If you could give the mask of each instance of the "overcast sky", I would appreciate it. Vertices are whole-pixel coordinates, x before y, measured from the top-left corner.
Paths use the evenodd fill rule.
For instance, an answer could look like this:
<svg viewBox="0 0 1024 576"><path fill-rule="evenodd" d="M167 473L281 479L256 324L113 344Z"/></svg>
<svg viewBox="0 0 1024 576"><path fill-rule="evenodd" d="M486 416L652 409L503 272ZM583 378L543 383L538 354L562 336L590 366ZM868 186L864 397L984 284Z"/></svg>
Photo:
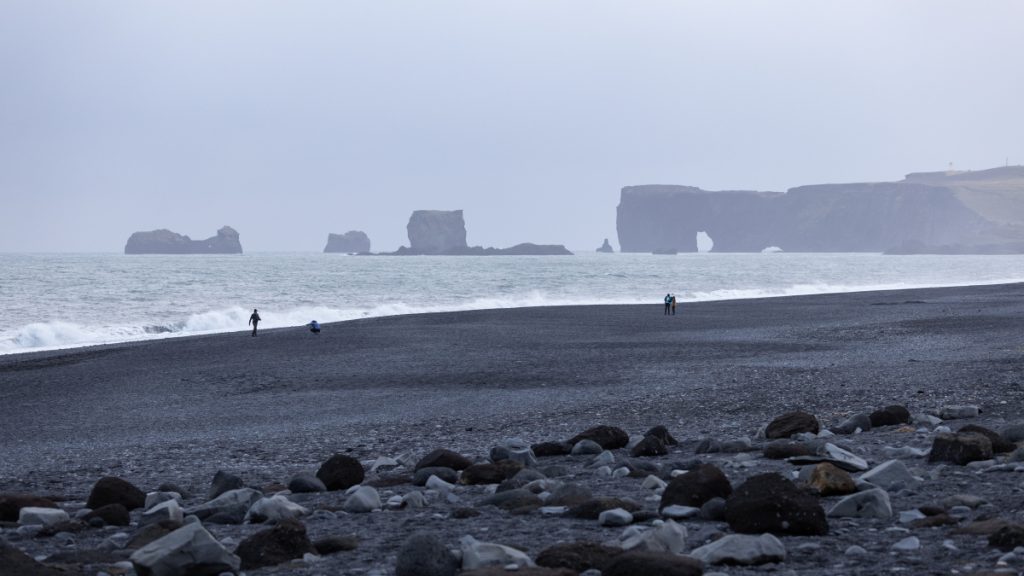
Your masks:
<svg viewBox="0 0 1024 576"><path fill-rule="evenodd" d="M913 170L977 169L1024 161L1024 1L669 1L537 0L279 1L1 0L0 13L0 251L121 251L132 231L165 228L204 239L225 223L238 229L245 251L321 251L329 232L365 230L377 251L407 244L405 225L413 209L465 209L469 244L504 247L526 240L592 250L607 236L617 248L615 212L621 186L649 183L686 184L711 189L781 190L810 183L894 180Z"/></svg>

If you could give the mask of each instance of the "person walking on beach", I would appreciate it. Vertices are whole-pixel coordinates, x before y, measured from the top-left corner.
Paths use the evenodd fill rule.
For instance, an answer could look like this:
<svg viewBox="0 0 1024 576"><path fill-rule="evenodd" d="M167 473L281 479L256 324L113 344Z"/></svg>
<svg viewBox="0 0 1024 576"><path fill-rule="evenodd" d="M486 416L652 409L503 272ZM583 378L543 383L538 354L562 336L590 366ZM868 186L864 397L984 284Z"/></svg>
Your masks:
<svg viewBox="0 0 1024 576"><path fill-rule="evenodd" d="M670 315L670 309L672 302L672 295L667 293L664 299L664 315Z"/></svg>
<svg viewBox="0 0 1024 576"><path fill-rule="evenodd" d="M252 332L251 336L253 337L257 336L257 326L261 319L258 314L258 310L254 309L249 319L249 323L252 327Z"/></svg>
<svg viewBox="0 0 1024 576"><path fill-rule="evenodd" d="M309 327L311 332L315 334L319 334L321 331L319 323L315 320L313 320L308 324L305 326Z"/></svg>
<svg viewBox="0 0 1024 576"><path fill-rule="evenodd" d="M677 305L676 300L676 296L673 294L671 298L671 315L675 315L676 313L676 307Z"/></svg>

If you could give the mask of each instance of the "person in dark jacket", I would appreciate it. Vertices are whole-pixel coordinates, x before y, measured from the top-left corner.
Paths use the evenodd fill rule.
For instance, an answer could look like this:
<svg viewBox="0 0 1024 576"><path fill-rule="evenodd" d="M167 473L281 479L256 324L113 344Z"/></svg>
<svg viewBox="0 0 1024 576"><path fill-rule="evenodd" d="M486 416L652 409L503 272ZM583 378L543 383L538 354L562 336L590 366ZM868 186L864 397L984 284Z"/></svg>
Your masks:
<svg viewBox="0 0 1024 576"><path fill-rule="evenodd" d="M254 309L249 319L249 323L252 327L252 332L251 336L255 337L257 334L257 326L261 319L258 313L257 309Z"/></svg>

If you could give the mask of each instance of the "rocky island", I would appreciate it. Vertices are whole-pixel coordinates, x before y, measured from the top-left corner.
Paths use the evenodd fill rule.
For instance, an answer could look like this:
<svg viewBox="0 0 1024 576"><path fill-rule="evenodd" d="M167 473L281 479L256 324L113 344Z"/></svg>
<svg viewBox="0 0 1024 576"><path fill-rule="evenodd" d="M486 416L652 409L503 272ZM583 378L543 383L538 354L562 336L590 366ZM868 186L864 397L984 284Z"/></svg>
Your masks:
<svg viewBox="0 0 1024 576"><path fill-rule="evenodd" d="M325 253L335 253L358 254L369 253L371 248L370 240L366 233L361 231L349 231L343 234L329 233L327 243L323 251Z"/></svg>
<svg viewBox="0 0 1024 576"><path fill-rule="evenodd" d="M216 236L201 240L191 240L187 235L183 235L164 229L145 232L135 232L129 237L124 250L124 254L241 254L242 250L238 232L229 226L225 226L218 230Z"/></svg>
<svg viewBox="0 0 1024 576"><path fill-rule="evenodd" d="M979 171L914 173L897 182L808 185L783 192L741 191L710 191L688 186L662 185L629 186L622 189L617 214L618 237L622 252L697 251L695 236L703 230L713 239L715 252L759 252L770 246L789 252L859 252L981 254L1024 253L1024 167L1010 166Z"/></svg>
<svg viewBox="0 0 1024 576"><path fill-rule="evenodd" d="M390 255L555 255L573 255L562 245L541 245L530 243L522 243L503 249L490 247L468 246L466 239L466 228L462 210L445 211L433 210L417 210L411 215L407 228L408 237L410 241L410 247L403 246Z"/></svg>

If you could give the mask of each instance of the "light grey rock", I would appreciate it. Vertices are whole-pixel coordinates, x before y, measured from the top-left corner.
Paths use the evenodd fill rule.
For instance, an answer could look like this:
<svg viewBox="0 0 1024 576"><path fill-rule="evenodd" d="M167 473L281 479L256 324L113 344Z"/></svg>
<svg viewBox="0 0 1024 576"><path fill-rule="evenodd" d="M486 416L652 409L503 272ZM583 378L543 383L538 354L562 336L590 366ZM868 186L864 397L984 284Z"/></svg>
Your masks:
<svg viewBox="0 0 1024 576"><path fill-rule="evenodd" d="M566 506L545 506L540 508L540 512L542 516L559 516L563 515L568 512L569 508Z"/></svg>
<svg viewBox="0 0 1024 576"><path fill-rule="evenodd" d="M873 489L848 495L837 502L826 514L830 517L855 517L889 519L892 515L892 510L888 494L883 489Z"/></svg>
<svg viewBox="0 0 1024 576"><path fill-rule="evenodd" d="M518 568L535 567L535 565L528 555L523 552L513 548L499 544L479 541L467 534L460 539L460 547L462 554L462 571L491 566L508 566L513 565Z"/></svg>
<svg viewBox="0 0 1024 576"><path fill-rule="evenodd" d="M236 515L240 520L247 513L252 504L263 497L262 493L252 488L240 488L234 490L230 490L203 504L186 510L187 514L195 515L200 521L219 514Z"/></svg>
<svg viewBox="0 0 1024 576"><path fill-rule="evenodd" d="M156 505L169 500L174 500L181 504L182 502L182 498L180 494L176 492L167 492L158 491L152 492L146 494L144 509L148 510Z"/></svg>
<svg viewBox="0 0 1024 576"><path fill-rule="evenodd" d="M908 487L915 485L918 481L902 461L896 460L890 460L875 467L861 475L859 479L869 482L878 487L888 491Z"/></svg>
<svg viewBox="0 0 1024 576"><path fill-rule="evenodd" d="M861 413L851 416L838 425L830 429L837 434L849 435L855 433L858 429L861 431L869 431L872 427L869 413Z"/></svg>
<svg viewBox="0 0 1024 576"><path fill-rule="evenodd" d="M671 505L661 509L661 514L663 517L675 520L679 520L697 517L701 514L701 508L679 505Z"/></svg>
<svg viewBox="0 0 1024 576"><path fill-rule="evenodd" d="M537 459L533 452L529 443L519 438L509 438L503 440L500 444L491 450L491 460L496 461L502 459L507 459L522 463L526 467L532 467L537 465Z"/></svg>
<svg viewBox="0 0 1024 576"><path fill-rule="evenodd" d="M184 522L184 512L178 501L174 499L169 499L161 502L147 509L141 516L139 522L140 527L155 523L170 523L176 526L181 526Z"/></svg>
<svg viewBox="0 0 1024 576"><path fill-rule="evenodd" d="M378 491L374 488L370 486L362 486L346 498L343 508L344 511L352 513L366 513L380 509L382 505Z"/></svg>
<svg viewBox="0 0 1024 576"><path fill-rule="evenodd" d="M617 527L622 526L627 526L633 522L633 515L624 509L620 508L616 508L608 510L602 511L599 515L598 521L601 526Z"/></svg>
<svg viewBox="0 0 1024 576"><path fill-rule="evenodd" d="M32 525L45 526L52 526L63 522L67 522L71 519L65 510L54 508L30 507L24 507L19 510L19 516L18 523L22 526Z"/></svg>
<svg viewBox="0 0 1024 576"><path fill-rule="evenodd" d="M868 463L862 458L832 443L826 443L823 449L823 453L836 465L849 471L863 471L869 468Z"/></svg>
<svg viewBox="0 0 1024 576"><path fill-rule="evenodd" d="M915 551L921 548L920 540L914 536L910 536L903 539L892 545L892 550L899 552L904 552Z"/></svg>
<svg viewBox="0 0 1024 576"><path fill-rule="evenodd" d="M411 536L403 543L398 552L396 561L395 576L455 576L460 566L460 561L436 535L425 533L416 533Z"/></svg>
<svg viewBox="0 0 1024 576"><path fill-rule="evenodd" d="M729 534L713 542L693 550L689 555L711 565L722 564L756 565L774 562L781 562L785 560L786 554L786 548L779 539L770 534L764 534L757 536L742 534Z"/></svg>
<svg viewBox="0 0 1024 576"><path fill-rule="evenodd" d="M1013 443L1024 441L1024 423L1017 423L1006 426L999 431L999 433L1006 441Z"/></svg>
<svg viewBox="0 0 1024 576"><path fill-rule="evenodd" d="M400 507L407 507L416 509L427 507L427 500L424 494L419 491L412 491L401 497L400 503Z"/></svg>
<svg viewBox="0 0 1024 576"><path fill-rule="evenodd" d="M912 416L912 422L916 424L921 424L931 426L933 427L942 424L942 419L939 418L933 415L921 413Z"/></svg>
<svg viewBox="0 0 1024 576"><path fill-rule="evenodd" d="M612 474L612 470L610 466L601 466L595 471L597 478L611 478Z"/></svg>
<svg viewBox="0 0 1024 576"><path fill-rule="evenodd" d="M318 478L312 472L304 471L293 476L288 483L288 489L294 493L311 493L326 492L327 488L323 481Z"/></svg>
<svg viewBox="0 0 1024 576"><path fill-rule="evenodd" d="M251 506L246 515L246 520L255 523L265 522L276 523L286 519L296 519L309 513L309 510L302 506L291 501L283 495L276 495L274 496L260 499Z"/></svg>
<svg viewBox="0 0 1024 576"><path fill-rule="evenodd" d="M882 449L886 457L894 459L918 458L926 456L929 454L929 450L907 446L893 447L887 446Z"/></svg>
<svg viewBox="0 0 1024 576"><path fill-rule="evenodd" d="M944 508L952 508L958 506L964 506L970 509L975 509L982 505L987 503L987 500L979 496L968 494L957 494L944 498L941 503Z"/></svg>
<svg viewBox="0 0 1024 576"><path fill-rule="evenodd" d="M669 552L675 554L680 554L685 552L687 548L687 531L685 527L671 520L666 520L662 524L637 535L628 538L622 541L621 545L624 550L636 550L658 552Z"/></svg>
<svg viewBox="0 0 1024 576"><path fill-rule="evenodd" d="M945 406L940 409L938 415L942 420L960 419L973 418L978 416L980 412L979 406L969 405L960 405L958 406Z"/></svg>
<svg viewBox="0 0 1024 576"><path fill-rule="evenodd" d="M455 485L444 480L435 475L431 475L427 480L425 484L426 488L443 492L449 492L455 488Z"/></svg>
<svg viewBox="0 0 1024 576"><path fill-rule="evenodd" d="M621 466L613 470L612 475L613 478L623 478L629 476L630 472L629 468L625 466Z"/></svg>
<svg viewBox="0 0 1024 576"><path fill-rule="evenodd" d="M589 466L593 467L610 466L615 463L615 458L613 453L609 451L605 450L599 454L590 462Z"/></svg>
<svg viewBox="0 0 1024 576"><path fill-rule="evenodd" d="M596 455L600 454L605 450L597 442L587 439L583 439L576 443L571 450L571 454L575 456L578 455Z"/></svg>
<svg viewBox="0 0 1024 576"><path fill-rule="evenodd" d="M389 457L378 457L370 466L370 472L376 472L379 470L387 470L397 467L401 464L397 459Z"/></svg>
<svg viewBox="0 0 1024 576"><path fill-rule="evenodd" d="M229 552L199 523L187 524L139 549L131 555L130 560L138 574L156 576L185 576L195 574L216 574L222 572L238 572L240 565L240 558Z"/></svg>
<svg viewBox="0 0 1024 576"><path fill-rule="evenodd" d="M867 550L860 546L856 545L851 545L844 551L844 555L851 557L862 557L868 554Z"/></svg>

